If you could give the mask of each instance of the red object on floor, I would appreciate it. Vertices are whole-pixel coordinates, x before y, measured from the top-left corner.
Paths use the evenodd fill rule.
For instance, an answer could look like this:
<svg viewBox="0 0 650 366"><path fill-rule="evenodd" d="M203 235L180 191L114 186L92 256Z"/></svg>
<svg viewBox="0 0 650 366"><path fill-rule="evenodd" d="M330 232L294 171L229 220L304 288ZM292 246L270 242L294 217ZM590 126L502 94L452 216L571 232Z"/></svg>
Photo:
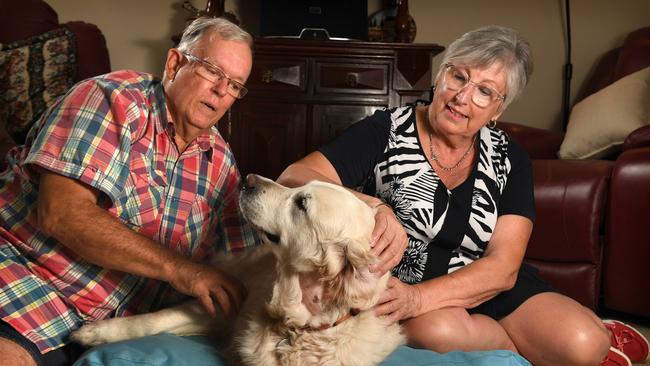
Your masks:
<svg viewBox="0 0 650 366"><path fill-rule="evenodd" d="M610 349L607 355L603 361L598 366L632 366L630 359L623 353L614 347L610 347Z"/></svg>
<svg viewBox="0 0 650 366"><path fill-rule="evenodd" d="M649 344L647 339L638 331L629 325L616 320L603 320L604 325L611 333L611 340L612 346L624 353L632 362L644 362L648 359L649 351Z"/></svg>

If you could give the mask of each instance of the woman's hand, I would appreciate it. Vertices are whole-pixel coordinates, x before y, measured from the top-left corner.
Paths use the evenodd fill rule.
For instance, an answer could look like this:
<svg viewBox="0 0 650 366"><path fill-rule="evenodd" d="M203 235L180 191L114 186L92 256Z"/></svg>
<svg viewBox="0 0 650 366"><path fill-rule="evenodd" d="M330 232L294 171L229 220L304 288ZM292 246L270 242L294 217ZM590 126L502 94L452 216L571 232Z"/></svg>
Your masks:
<svg viewBox="0 0 650 366"><path fill-rule="evenodd" d="M371 246L373 254L379 257L380 263L370 266L370 271L382 274L396 266L401 260L408 243L407 236L402 224L398 220L388 204L382 203L377 207L377 211L375 215L375 226L373 230Z"/></svg>
<svg viewBox="0 0 650 366"><path fill-rule="evenodd" d="M419 315L422 299L418 285L409 285L402 282L397 277L391 277L388 282L386 289L380 298L378 303L375 307L375 315L387 315L391 323L411 318Z"/></svg>
<svg viewBox="0 0 650 366"><path fill-rule="evenodd" d="M201 304L211 316L216 316L216 306L219 306L227 317L231 317L238 313L247 295L246 287L236 278L231 276L212 266L190 262L184 265L179 266L174 277L169 282L174 288L180 292L194 297L200 300Z"/></svg>

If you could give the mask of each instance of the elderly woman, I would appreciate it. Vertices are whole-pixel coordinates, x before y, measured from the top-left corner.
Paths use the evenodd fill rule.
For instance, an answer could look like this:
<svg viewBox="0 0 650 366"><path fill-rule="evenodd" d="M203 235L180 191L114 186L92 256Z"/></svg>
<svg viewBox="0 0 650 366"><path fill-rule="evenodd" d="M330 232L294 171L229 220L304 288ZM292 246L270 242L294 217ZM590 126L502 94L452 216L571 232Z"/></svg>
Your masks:
<svg viewBox="0 0 650 366"><path fill-rule="evenodd" d="M509 104L521 94L532 72L532 58L529 45L511 29L490 26L467 33L449 46L435 80L435 93L430 105L382 110L353 125L340 137L287 168L278 180L285 185L299 185L315 179L364 189L358 196L377 209L374 249L381 262L373 270L380 273L392 268L393 277L376 312L402 322L411 346L437 351L506 349L518 352L536 365L597 365L605 358L605 364L626 365L630 362L622 352L610 347L610 335L605 325L595 314L575 301L556 292L539 277L535 268L522 263L535 217L531 163L524 150L494 125ZM621 348L636 358L643 357L643 341L634 330L620 323L606 324L618 333L634 334L634 343Z"/></svg>

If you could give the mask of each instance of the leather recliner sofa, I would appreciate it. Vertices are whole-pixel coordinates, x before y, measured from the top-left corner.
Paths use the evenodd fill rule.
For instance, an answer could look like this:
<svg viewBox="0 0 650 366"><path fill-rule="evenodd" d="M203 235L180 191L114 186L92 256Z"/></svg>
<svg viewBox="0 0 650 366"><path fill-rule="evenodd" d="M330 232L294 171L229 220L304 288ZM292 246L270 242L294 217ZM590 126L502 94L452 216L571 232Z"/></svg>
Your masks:
<svg viewBox="0 0 650 366"><path fill-rule="evenodd" d="M562 133L533 128L514 123L500 122L499 127L505 130L528 151L533 160L533 164L537 217L525 260L539 268L541 273L555 288L594 310L612 310L646 318L650 317L650 218L650 125L643 126L629 134L617 155L603 159L581 160L573 159L565 160L555 157L564 138ZM629 34L622 46L608 52L601 60L589 80L581 99L596 92L625 76L650 66L650 28L643 28Z"/></svg>

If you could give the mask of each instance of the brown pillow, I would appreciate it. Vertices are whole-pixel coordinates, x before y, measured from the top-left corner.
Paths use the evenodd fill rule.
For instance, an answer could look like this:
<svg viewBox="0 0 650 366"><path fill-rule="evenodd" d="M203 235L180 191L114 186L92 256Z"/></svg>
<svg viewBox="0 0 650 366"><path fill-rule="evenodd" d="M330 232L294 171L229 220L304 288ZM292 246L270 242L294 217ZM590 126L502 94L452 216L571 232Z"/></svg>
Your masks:
<svg viewBox="0 0 650 366"><path fill-rule="evenodd" d="M8 44L0 44L0 134L7 134L20 144L24 142L25 135L35 120L60 96L67 92L73 84L76 70L75 51L75 42L73 33L63 27L36 36Z"/></svg>

